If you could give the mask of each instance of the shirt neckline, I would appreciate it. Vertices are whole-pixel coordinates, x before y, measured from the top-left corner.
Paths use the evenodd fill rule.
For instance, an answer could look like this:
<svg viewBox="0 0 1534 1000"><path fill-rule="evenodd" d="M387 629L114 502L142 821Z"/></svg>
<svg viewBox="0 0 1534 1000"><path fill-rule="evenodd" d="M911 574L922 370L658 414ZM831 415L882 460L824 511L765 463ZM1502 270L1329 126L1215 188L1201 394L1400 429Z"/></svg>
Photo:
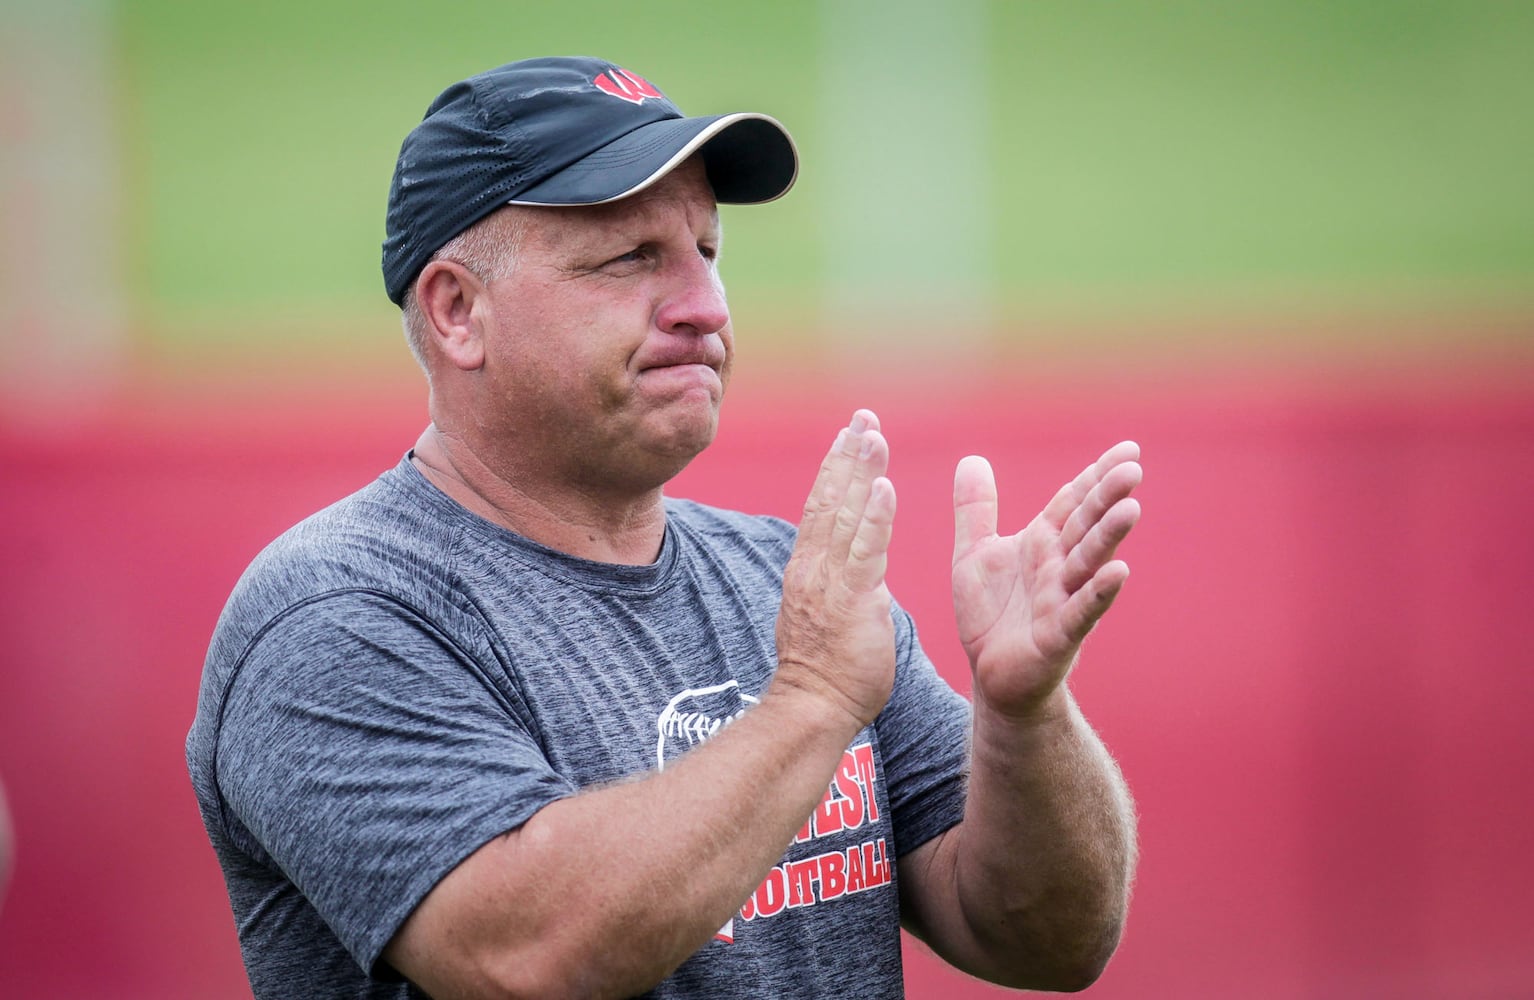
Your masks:
<svg viewBox="0 0 1534 1000"><path fill-rule="evenodd" d="M679 562L679 537L668 508L660 552L654 562L638 566L585 559L542 544L481 516L466 508L434 485L411 460L411 453L407 451L397 466L387 476L408 497L420 503L463 533L489 546L489 553L509 556L529 569L579 586L610 591L615 589L638 595L660 591L672 580Z"/></svg>

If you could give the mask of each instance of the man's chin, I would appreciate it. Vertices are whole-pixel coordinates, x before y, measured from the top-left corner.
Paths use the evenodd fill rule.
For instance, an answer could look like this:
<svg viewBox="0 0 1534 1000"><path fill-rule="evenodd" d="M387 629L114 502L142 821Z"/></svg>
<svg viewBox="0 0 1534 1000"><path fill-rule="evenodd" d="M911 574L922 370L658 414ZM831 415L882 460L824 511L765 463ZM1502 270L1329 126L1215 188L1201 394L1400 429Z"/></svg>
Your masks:
<svg viewBox="0 0 1534 1000"><path fill-rule="evenodd" d="M718 406L711 404L707 406L693 406L680 413L672 410L670 422L649 437L648 451L659 470L667 470L662 473L668 479L675 475L713 443L718 431Z"/></svg>

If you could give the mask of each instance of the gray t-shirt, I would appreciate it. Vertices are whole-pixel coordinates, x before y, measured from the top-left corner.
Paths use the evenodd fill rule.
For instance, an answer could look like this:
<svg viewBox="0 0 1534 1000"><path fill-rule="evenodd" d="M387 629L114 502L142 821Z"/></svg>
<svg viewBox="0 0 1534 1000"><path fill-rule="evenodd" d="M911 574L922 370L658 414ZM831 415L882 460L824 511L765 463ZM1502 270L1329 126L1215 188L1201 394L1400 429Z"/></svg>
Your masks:
<svg viewBox="0 0 1534 1000"><path fill-rule="evenodd" d="M668 499L666 536L657 562L640 568L594 563L548 549L473 515L430 485L407 459L368 487L297 525L266 549L241 578L213 635L187 749L189 769L209 835L223 868L247 969L257 997L420 997L379 956L408 914L441 878L480 846L579 789L661 767L751 706L767 687L776 662L774 626L795 529L785 522ZM850 744L826 797L782 860L731 923L648 996L894 997L902 993L894 860L960 821L963 805L969 705L939 678L921 650L910 617L896 608L896 687L885 711Z"/></svg>

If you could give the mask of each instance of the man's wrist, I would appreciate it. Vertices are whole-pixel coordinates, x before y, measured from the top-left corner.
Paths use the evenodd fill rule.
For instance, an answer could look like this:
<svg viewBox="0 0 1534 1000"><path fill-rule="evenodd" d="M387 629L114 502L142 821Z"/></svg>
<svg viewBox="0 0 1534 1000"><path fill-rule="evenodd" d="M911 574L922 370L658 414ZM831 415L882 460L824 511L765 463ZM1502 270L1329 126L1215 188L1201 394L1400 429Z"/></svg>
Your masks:
<svg viewBox="0 0 1534 1000"><path fill-rule="evenodd" d="M764 695L762 704L781 706L787 718L802 721L807 729L815 733L824 733L845 738L836 746L843 747L870 723L845 695L833 686L810 676L800 676L806 672L781 669L781 665Z"/></svg>
<svg viewBox="0 0 1534 1000"><path fill-rule="evenodd" d="M1062 683L1040 698L1020 708L1004 710L991 704L977 685L973 694L974 723L976 734L989 733L1001 737L1011 743L1019 739L1025 740L1048 739L1053 734L1073 728L1079 712L1067 687Z"/></svg>

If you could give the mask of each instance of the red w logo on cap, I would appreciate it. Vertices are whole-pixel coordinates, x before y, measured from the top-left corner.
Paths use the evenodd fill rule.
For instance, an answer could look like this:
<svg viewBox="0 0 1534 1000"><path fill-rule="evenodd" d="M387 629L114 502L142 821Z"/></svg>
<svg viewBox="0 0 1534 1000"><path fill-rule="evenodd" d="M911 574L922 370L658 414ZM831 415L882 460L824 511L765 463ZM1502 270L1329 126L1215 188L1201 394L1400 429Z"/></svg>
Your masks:
<svg viewBox="0 0 1534 1000"><path fill-rule="evenodd" d="M625 69L614 68L596 76L592 82L600 89L606 93L638 105L648 98L663 99L663 95L645 79Z"/></svg>

